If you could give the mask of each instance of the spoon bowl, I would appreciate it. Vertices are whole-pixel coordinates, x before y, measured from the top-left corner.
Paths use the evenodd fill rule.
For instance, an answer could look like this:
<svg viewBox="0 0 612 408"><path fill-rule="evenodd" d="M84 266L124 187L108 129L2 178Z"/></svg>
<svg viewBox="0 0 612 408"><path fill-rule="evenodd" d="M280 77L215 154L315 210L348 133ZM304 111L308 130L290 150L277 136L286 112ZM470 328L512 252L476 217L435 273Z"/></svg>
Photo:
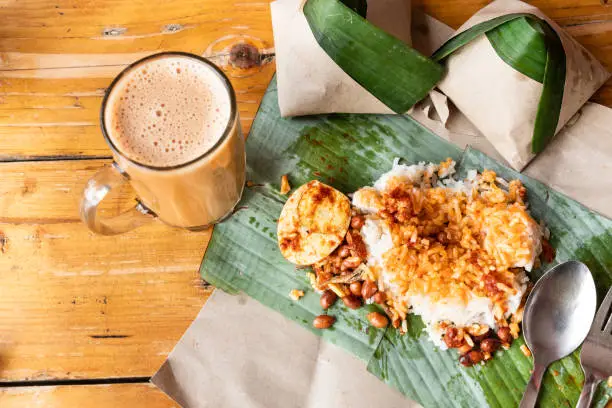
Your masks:
<svg viewBox="0 0 612 408"><path fill-rule="evenodd" d="M534 371L521 401L520 408L535 407L537 396L544 372L551 363L568 355L576 349L585 339L590 329L596 310L596 301L597 295L594 281L591 273L587 266L577 261L568 261L554 267L541 277L534 287L525 305L523 321L523 330L526 342L530 349L534 358Z"/></svg>

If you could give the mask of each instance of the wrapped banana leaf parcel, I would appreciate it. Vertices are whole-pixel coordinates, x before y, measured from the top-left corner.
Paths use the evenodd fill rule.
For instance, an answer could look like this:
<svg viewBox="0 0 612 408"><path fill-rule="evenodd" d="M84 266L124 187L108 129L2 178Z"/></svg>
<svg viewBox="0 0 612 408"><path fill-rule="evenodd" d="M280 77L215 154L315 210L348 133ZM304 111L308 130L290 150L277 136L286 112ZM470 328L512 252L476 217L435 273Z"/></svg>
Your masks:
<svg viewBox="0 0 612 408"><path fill-rule="evenodd" d="M271 9L276 55L279 106L282 117L330 113L362 113L391 114L395 112L405 112L428 93L442 77L443 67L412 48L411 11L411 0L342 1L338 0L277 0L271 4ZM425 50L420 46L421 51L431 53L435 48Z"/></svg>
<svg viewBox="0 0 612 408"><path fill-rule="evenodd" d="M520 170L537 154L543 150L546 145L609 77L609 73L593 56L565 31L535 7L516 0L497 0L479 11L460 27L452 38L433 54L432 58L445 64L446 74L438 86L467 118L478 128L513 167Z"/></svg>

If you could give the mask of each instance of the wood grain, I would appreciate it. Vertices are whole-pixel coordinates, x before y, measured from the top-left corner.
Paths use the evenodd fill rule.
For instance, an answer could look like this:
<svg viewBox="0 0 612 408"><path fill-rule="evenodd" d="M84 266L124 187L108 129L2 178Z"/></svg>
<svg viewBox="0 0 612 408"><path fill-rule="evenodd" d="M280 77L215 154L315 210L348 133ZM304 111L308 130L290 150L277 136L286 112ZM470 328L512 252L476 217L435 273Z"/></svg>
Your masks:
<svg viewBox="0 0 612 408"><path fill-rule="evenodd" d="M548 16L563 26L570 26L582 24L587 24L608 20L612 20L612 8L606 1L592 0L558 0L554 1L542 0L531 0L526 2L537 7ZM479 10L490 3L490 0L457 0L450 2L443 0L412 0L413 7L418 7L454 28L457 28L471 16Z"/></svg>
<svg viewBox="0 0 612 408"><path fill-rule="evenodd" d="M4 408L60 408L75 407L102 408L129 407L164 408L179 407L172 400L151 384L113 384L111 385L81 385L7 388L0 388L0 406Z"/></svg>
<svg viewBox="0 0 612 408"><path fill-rule="evenodd" d="M12 381L151 376L206 301L211 289L202 286L198 276L198 267L210 233L188 233L155 223L119 237L101 237L91 234L78 220L78 201L84 182L108 161L109 153L98 128L98 111L105 89L116 74L136 59L163 50L184 50L209 57L225 70L236 90L243 127L247 133L274 69L273 40L268 2L259 0L179 0L171 2L136 0L25 0L0 2L0 163L0 242L0 382ZM148 384L116 384L112 385L0 388L0 406L10 408L28 406L54 407L75 406L127 407L144 406L152 408L176 406L166 396ZM603 0L533 0L532 2L566 29L612 71L612 7ZM455 29L489 0L412 0L414 4ZM262 55L259 61L246 69L230 59L231 50L238 44L251 44ZM132 206L133 196L128 188L109 198L103 209L109 214ZM593 99L612 107L612 82L608 82ZM19 160L53 160L27 162Z"/></svg>
<svg viewBox="0 0 612 408"><path fill-rule="evenodd" d="M269 8L266 2L248 0L233 4L224 0L184 0L173 2L171 7L162 2L103 0L93 2L71 1L25 0L0 8L0 97L0 161L58 157L109 157L110 153L103 141L97 124L102 95L112 79L129 63L152 53L169 50L181 50L206 56L219 64L229 77L236 91L242 125L245 133L249 130L260 100L274 72L273 45ZM232 46L243 43L254 45L262 57L254 67L247 69L235 67L229 57Z"/></svg>
<svg viewBox="0 0 612 408"><path fill-rule="evenodd" d="M0 185L0 379L4 381L133 376L149 376L158 368L203 305L210 292L210 288L203 288L198 275L198 269L210 232L193 233L171 228L157 222L118 237L101 237L89 232L77 217L80 194L85 182L108 160L78 160L80 161L1 163L0 171L3 176ZM111 197L105 204L106 213L121 211L133 202L128 189Z"/></svg>

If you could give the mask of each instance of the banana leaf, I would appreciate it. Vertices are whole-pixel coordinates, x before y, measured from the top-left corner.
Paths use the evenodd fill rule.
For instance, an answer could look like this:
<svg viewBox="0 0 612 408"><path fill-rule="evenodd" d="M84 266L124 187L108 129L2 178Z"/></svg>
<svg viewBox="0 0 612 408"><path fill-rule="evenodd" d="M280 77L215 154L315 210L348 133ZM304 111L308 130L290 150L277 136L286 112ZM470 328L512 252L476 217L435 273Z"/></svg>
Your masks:
<svg viewBox="0 0 612 408"><path fill-rule="evenodd" d="M403 42L368 22L365 18L367 6L367 0L308 0L304 6L303 11L315 38L323 50L349 75L393 111L399 113L407 112L414 104L423 99L442 77L443 67L418 52Z"/></svg>
<svg viewBox="0 0 612 408"><path fill-rule="evenodd" d="M431 56L434 61L442 61L454 52L478 37L485 34L499 57L516 70L543 84L542 92L538 106L532 138L532 152L536 154L541 152L547 144L555 135L559 119L564 92L566 72L566 58L564 49L558 34L546 21L530 14L516 13L495 18L476 25L450 39L444 44Z"/></svg>
<svg viewBox="0 0 612 408"><path fill-rule="evenodd" d="M393 328L382 330L369 327L364 317L368 309L349 310L339 301L329 311L339 319L331 330L315 331L310 324L321 311L318 295L311 290L304 269L297 269L281 256L276 242L276 221L286 197L278 193L281 175L288 173L293 189L311 179L318 179L348 193L371 182L390 168L394 158L399 157L409 163L420 161L440 161L448 157L457 160L459 173L466 173L468 169L492 169L506 179L520 178L528 189L530 207L535 218L544 220L551 231L553 245L557 251L555 263L570 259L580 259L592 269L596 281L600 300L612 281L612 221L590 211L580 204L538 182L502 166L478 151L471 149L464 151L440 138L406 115L335 115L281 119L277 103L276 85L274 80L264 97L247 142L249 185L234 216L216 227L201 267L202 278L230 293L243 292L325 339L340 346L364 361L364 367L380 379L426 407L517 407L532 368L532 360L519 351L524 339L516 340L508 351L499 351L493 360L482 366L466 368L459 365L456 351L436 349L423 332L423 323L417 315L410 318L409 332L402 336ZM577 352L552 365L545 376L540 397L540 407L575 406L583 380ZM594 407L603 408L612 397L612 390L601 384ZM303 289L307 294L297 302L287 296L292 289ZM546 265L530 275L535 281L550 265Z"/></svg>

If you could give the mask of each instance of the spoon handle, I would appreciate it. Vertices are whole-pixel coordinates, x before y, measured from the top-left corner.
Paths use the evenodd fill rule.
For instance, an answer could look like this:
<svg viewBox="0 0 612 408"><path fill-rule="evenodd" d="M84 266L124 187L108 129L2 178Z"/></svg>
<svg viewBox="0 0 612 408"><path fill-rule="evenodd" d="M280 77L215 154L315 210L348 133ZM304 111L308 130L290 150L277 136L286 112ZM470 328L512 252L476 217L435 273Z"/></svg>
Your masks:
<svg viewBox="0 0 612 408"><path fill-rule="evenodd" d="M547 367L534 362L534 369L520 403L519 408L534 408L538 397L539 390L542 380L544 374Z"/></svg>
<svg viewBox="0 0 612 408"><path fill-rule="evenodd" d="M576 408L589 408L591 404L593 396L600 380L594 376L590 371L585 370L585 380L583 388L580 397L576 406Z"/></svg>

